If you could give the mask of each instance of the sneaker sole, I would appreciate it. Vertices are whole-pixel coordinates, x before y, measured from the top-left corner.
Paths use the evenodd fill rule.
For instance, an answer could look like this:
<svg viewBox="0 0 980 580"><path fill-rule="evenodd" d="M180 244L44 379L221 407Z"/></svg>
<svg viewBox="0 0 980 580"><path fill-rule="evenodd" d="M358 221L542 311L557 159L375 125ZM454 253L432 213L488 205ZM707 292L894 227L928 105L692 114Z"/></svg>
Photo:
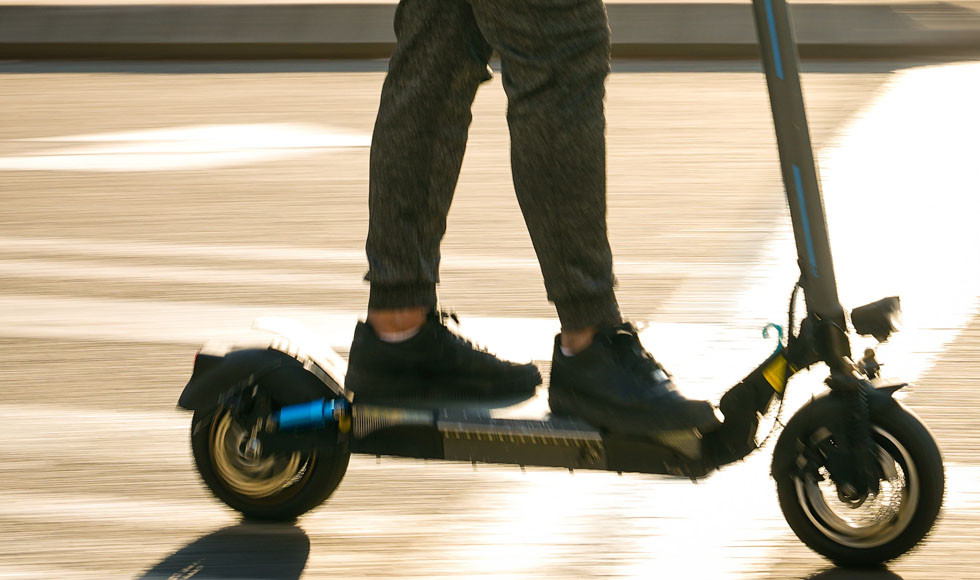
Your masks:
<svg viewBox="0 0 980 580"><path fill-rule="evenodd" d="M698 401L688 401L684 403L686 413L678 413L676 408L659 411L639 411L633 408L617 407L604 400L580 394L565 396L553 391L549 393L549 403L553 414L581 419L599 428L610 432L649 437L668 431L678 431L695 429L704 434L717 429L720 424L712 406L708 402Z"/></svg>

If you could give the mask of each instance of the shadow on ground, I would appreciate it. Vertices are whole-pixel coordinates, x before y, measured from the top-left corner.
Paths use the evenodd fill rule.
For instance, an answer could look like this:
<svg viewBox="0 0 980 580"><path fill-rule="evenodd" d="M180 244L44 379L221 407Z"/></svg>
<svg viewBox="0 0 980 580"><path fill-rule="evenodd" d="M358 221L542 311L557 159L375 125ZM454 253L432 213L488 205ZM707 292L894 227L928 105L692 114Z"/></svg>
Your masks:
<svg viewBox="0 0 980 580"><path fill-rule="evenodd" d="M198 539L166 558L144 574L141 579L191 578L197 579L256 578L282 580L297 580L306 566L310 549L310 540L302 528L289 524L262 524L243 522L237 525L224 528Z"/></svg>
<svg viewBox="0 0 980 580"><path fill-rule="evenodd" d="M880 568L857 569L841 568L833 568L809 577L807 580L903 580L900 576L890 571L886 568Z"/></svg>

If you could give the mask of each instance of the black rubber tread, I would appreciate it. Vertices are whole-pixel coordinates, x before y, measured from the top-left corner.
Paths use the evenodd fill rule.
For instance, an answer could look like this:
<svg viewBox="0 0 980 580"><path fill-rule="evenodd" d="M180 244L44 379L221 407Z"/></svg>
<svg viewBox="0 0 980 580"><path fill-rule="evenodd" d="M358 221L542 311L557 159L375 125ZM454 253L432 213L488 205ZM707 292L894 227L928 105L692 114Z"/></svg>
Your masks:
<svg viewBox="0 0 980 580"><path fill-rule="evenodd" d="M191 441L193 455L199 474L209 489L217 498L249 519L265 521L291 521L322 504L339 485L346 471L350 456L349 448L345 443L328 454L321 451L312 451L311 463L302 479L279 494L257 499L247 497L229 488L214 468L209 444L214 424L220 416L212 411L196 411L192 420Z"/></svg>
<svg viewBox="0 0 980 580"><path fill-rule="evenodd" d="M916 467L920 485L919 504L906 529L886 544L869 548L856 548L842 545L827 537L808 519L797 497L794 481L795 466L798 453L797 442L812 433L814 429L841 420L842 406L831 397L821 397L807 404L790 420L775 447L771 471L776 481L779 504L787 522L796 534L807 546L840 566L876 566L898 557L911 550L925 538L932 528L942 508L945 484L942 456L934 438L926 427L910 410L892 400L871 407L871 422L898 440L909 453Z"/></svg>

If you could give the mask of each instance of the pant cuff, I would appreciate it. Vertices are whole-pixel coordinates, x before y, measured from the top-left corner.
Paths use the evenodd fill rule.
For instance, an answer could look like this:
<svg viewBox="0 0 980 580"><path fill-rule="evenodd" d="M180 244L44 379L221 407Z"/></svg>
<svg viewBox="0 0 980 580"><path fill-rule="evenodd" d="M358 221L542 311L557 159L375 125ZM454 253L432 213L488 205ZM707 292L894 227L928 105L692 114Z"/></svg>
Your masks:
<svg viewBox="0 0 980 580"><path fill-rule="evenodd" d="M370 287L368 307L374 309L389 309L419 307L428 307L435 308L437 303L436 296L435 284L426 283L389 285L385 284L371 283Z"/></svg>
<svg viewBox="0 0 980 580"><path fill-rule="evenodd" d="M595 326L615 325L622 322L622 316L614 293L611 289L609 292L596 295L557 300L555 304L563 330L573 331Z"/></svg>

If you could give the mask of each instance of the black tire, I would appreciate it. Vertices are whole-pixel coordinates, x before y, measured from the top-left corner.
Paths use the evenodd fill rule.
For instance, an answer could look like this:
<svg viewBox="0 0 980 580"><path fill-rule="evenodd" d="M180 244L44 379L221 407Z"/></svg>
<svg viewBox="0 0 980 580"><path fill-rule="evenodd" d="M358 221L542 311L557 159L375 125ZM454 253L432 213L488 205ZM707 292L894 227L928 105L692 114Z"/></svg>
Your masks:
<svg viewBox="0 0 980 580"><path fill-rule="evenodd" d="M833 445L833 432L843 429L844 408L834 396L825 396L808 403L790 420L775 447L772 468L781 509L789 525L800 539L813 550L841 566L875 566L900 556L913 548L929 533L941 510L945 484L942 458L933 436L913 413L881 393L874 393L876 399L871 406L872 437L883 475L880 493L868 497L861 504L844 502L837 497L836 488L822 466L817 472L825 479L818 481L814 474L816 443ZM870 513L869 521L861 521L859 509Z"/></svg>
<svg viewBox="0 0 980 580"><path fill-rule="evenodd" d="M196 411L192 420L191 441L194 459L200 474L206 485L217 498L249 519L269 521L290 521L315 508L328 498L337 487L345 474L350 456L349 447L338 439L338 446L332 450L313 449L288 453L261 453L257 457L247 458L240 452L242 431L228 410L217 409L204 412Z"/></svg>

